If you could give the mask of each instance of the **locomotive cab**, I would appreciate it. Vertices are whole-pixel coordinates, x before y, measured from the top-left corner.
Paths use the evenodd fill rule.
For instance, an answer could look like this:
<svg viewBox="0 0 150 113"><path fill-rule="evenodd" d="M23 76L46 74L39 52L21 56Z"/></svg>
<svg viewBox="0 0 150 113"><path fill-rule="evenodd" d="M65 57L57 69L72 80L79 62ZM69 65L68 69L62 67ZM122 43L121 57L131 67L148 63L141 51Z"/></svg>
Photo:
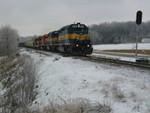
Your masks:
<svg viewBox="0 0 150 113"><path fill-rule="evenodd" d="M64 47L64 51L65 53L82 54L80 55L92 54L93 49L91 45L91 43L88 32L88 27L83 24L77 23L78 24L73 24L66 26L61 29L60 28L59 35L59 44L63 49ZM62 48L61 51L63 52Z"/></svg>
<svg viewBox="0 0 150 113"><path fill-rule="evenodd" d="M80 54L91 54L93 50L93 47L92 49L90 38L88 34L88 27L85 26L85 25L78 23L76 24L75 24L71 26L70 25L69 33L72 34L73 41L71 42L72 48L73 51Z"/></svg>

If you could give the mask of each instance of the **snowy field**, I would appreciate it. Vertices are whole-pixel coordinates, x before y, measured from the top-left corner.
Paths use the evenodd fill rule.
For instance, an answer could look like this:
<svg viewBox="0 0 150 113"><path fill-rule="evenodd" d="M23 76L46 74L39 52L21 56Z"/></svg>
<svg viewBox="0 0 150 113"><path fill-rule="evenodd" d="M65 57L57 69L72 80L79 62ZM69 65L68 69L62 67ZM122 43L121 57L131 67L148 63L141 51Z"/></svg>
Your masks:
<svg viewBox="0 0 150 113"><path fill-rule="evenodd" d="M84 98L89 99L93 103L98 101L101 103L106 102L110 103L113 109L113 113L150 113L150 70L145 70L143 69L120 66L116 66L112 64L103 63L103 64L86 61L83 61L79 59L75 59L72 57L64 57L61 55L54 53L49 53L50 55L48 56L37 53L33 50L34 51L28 51L22 50L22 54L26 54L31 56L34 60L39 69L38 76L38 93L36 101L39 105L35 104L32 106L40 106L40 107L48 105L50 99L57 99L62 98L65 100L71 99Z"/></svg>
<svg viewBox="0 0 150 113"><path fill-rule="evenodd" d="M93 47L94 49L103 50L113 50L126 49L135 49L135 43L130 43L128 44L106 44L102 45L104 44L98 45L94 45ZM150 43L139 43L138 45L138 49L149 49L150 51Z"/></svg>

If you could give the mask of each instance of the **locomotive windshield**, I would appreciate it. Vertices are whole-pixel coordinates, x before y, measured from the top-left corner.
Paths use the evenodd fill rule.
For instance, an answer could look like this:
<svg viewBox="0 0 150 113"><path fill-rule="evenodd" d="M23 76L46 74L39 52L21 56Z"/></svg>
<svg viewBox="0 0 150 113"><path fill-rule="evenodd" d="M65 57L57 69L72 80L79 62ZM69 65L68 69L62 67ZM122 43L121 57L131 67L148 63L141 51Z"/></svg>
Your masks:
<svg viewBox="0 0 150 113"><path fill-rule="evenodd" d="M86 26L82 25L78 26L79 25L75 24L71 26L68 31L70 32L68 33L78 33L76 34L80 33L87 34L88 32L88 28Z"/></svg>
<svg viewBox="0 0 150 113"><path fill-rule="evenodd" d="M53 32L51 36L54 38L57 38L58 36L58 32L56 31L57 32Z"/></svg>

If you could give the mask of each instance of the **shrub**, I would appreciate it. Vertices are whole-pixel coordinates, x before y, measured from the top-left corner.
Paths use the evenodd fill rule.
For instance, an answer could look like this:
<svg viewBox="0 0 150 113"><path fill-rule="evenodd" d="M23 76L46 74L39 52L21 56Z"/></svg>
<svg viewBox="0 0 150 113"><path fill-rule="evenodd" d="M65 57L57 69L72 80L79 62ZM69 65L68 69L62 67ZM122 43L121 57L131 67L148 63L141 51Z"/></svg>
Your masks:
<svg viewBox="0 0 150 113"><path fill-rule="evenodd" d="M115 84L113 84L112 87L112 94L114 98L118 101L125 102L126 101L125 98L124 92Z"/></svg>

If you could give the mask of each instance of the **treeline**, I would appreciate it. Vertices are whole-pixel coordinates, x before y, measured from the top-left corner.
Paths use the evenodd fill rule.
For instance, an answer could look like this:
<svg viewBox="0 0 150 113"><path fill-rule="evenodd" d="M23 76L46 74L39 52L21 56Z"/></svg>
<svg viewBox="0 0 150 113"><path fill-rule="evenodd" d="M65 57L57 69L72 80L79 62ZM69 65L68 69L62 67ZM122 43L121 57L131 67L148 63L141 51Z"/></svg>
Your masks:
<svg viewBox="0 0 150 113"><path fill-rule="evenodd" d="M6 56L10 57L12 55L17 53L18 51L18 38L19 36L17 30L16 30L10 26L8 25L4 26L3 25L0 29L0 56Z"/></svg>
<svg viewBox="0 0 150 113"><path fill-rule="evenodd" d="M94 44L110 44L127 43L131 43L135 42L137 34L137 26L135 22L130 21L128 22L118 22L106 23L102 23L98 25L93 25L89 26L90 32L90 36L93 43ZM150 21L146 22L143 22L139 27L139 41L140 43L143 38L150 38Z"/></svg>

